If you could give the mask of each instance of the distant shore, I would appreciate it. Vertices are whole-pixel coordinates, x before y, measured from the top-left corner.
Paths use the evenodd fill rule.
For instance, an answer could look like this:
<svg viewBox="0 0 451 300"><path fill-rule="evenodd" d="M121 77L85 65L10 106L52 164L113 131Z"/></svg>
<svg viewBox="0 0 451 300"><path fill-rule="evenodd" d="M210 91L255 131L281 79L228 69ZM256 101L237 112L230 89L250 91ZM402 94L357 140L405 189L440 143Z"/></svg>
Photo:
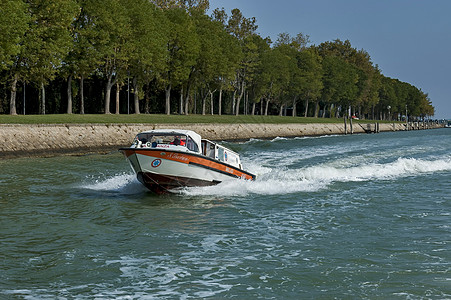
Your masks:
<svg viewBox="0 0 451 300"><path fill-rule="evenodd" d="M330 135L351 133L350 123L345 128L344 123L313 123L309 124L172 124L44 124L0 124L0 158L27 157L46 157L60 155L81 155L89 153L107 153L130 145L137 133L146 130L167 128L172 129L176 128L193 130L198 133L204 138L217 141L226 140L245 140L253 138L265 139L279 137L292 137ZM406 131L406 123L383 123L379 124L373 123L366 124L353 124L352 133L363 133L367 130L372 131ZM410 125L410 129L423 129L440 128L434 125L418 123Z"/></svg>

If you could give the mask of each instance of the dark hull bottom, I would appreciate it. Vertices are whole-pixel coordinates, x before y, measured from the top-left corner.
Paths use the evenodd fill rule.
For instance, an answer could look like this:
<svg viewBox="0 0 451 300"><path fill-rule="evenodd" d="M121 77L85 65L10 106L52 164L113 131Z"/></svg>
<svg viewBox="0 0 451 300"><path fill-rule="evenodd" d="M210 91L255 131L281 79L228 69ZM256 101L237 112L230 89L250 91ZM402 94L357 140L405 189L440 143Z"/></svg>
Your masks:
<svg viewBox="0 0 451 300"><path fill-rule="evenodd" d="M150 173L146 173L140 172L137 175L137 179L147 188L151 191L155 193L160 194L170 193L173 189L185 187L204 186L208 186L215 185L220 183L220 181L209 181L190 178L173 176Z"/></svg>

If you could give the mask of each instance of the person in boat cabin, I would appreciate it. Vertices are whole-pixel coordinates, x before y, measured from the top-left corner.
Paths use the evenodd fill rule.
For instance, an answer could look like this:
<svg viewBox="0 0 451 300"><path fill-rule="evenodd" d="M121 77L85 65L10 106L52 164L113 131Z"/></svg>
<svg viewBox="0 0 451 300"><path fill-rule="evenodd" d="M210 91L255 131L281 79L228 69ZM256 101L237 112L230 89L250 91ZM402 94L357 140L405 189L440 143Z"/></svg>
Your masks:
<svg viewBox="0 0 451 300"><path fill-rule="evenodd" d="M177 136L173 139L175 140L170 144L177 145L185 146L185 142L184 140L180 140L180 138L181 137Z"/></svg>

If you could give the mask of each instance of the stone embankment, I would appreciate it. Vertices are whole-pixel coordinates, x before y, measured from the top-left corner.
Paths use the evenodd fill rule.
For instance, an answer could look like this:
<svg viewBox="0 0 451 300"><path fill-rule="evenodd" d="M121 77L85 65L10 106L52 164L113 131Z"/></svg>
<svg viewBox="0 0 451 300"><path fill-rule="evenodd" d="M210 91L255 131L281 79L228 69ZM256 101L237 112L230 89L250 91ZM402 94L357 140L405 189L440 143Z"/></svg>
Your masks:
<svg viewBox="0 0 451 300"><path fill-rule="evenodd" d="M172 128L187 129L197 132L204 138L212 140L244 140L252 138L264 138L325 135L352 133L349 125L345 128L343 124L179 124L175 125L161 124L51 124L30 125L20 124L6 124L0 125L0 158L23 157L50 156L65 154L79 155L87 153L116 151L116 148L129 146L138 132L154 129ZM353 133L362 133L366 130L393 131L406 130L406 124L385 124L373 124L363 125L353 124Z"/></svg>

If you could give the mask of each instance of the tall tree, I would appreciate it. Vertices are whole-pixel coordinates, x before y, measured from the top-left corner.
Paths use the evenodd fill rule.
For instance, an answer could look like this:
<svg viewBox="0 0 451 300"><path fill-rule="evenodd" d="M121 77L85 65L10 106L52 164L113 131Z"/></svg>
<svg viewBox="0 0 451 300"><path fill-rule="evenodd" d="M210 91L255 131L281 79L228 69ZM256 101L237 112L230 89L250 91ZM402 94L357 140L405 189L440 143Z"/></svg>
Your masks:
<svg viewBox="0 0 451 300"><path fill-rule="evenodd" d="M223 24L219 21L213 20L199 11L192 13L196 26L196 30L200 43L200 51L195 65L191 70L188 82L185 86L188 94L191 86L195 81L203 92L202 99L203 103L202 114L205 114L205 106L206 96L210 96L210 111L213 112L213 94L216 90L220 89L220 97L222 97L221 92L223 86L223 82L227 80L235 70L238 65L240 56L239 47L235 39L227 33Z"/></svg>
<svg viewBox="0 0 451 300"><path fill-rule="evenodd" d="M38 84L41 91L40 95L40 113L44 115L46 110L45 85L54 78L59 67L61 67L64 58L71 48L70 24L74 19L79 8L75 1L71 0L64 0L60 1L54 0L50 1L38 0L32 3L30 7L33 12L33 25L30 26L31 30L26 42L28 55L27 63L30 71L29 78Z"/></svg>
<svg viewBox="0 0 451 300"><path fill-rule="evenodd" d="M311 47L297 53L297 63L298 69L294 79L295 90L299 92L299 97L304 100L304 117L308 116L309 104L310 100L316 103L321 94L323 87L323 72L322 59L318 54L315 47Z"/></svg>
<svg viewBox="0 0 451 300"><path fill-rule="evenodd" d="M20 61L19 56L24 46L23 38L28 29L31 17L27 12L27 6L25 2L21 0L14 0L10 1L1 1L0 4L0 29L0 70L10 70L16 73L10 77L11 82L10 115L17 115L16 106L16 88L17 82L21 76L19 71L20 67L19 65Z"/></svg>
<svg viewBox="0 0 451 300"><path fill-rule="evenodd" d="M243 53L239 41L237 37L228 33L227 31L228 21L228 17L224 9L215 9L212 15L213 21L221 25L222 30L219 31L218 40L219 45L214 46L222 51L218 59L216 67L216 79L219 89L218 110L218 114L222 115L222 105L223 91L233 89L231 83L233 80L241 62L243 57Z"/></svg>
<svg viewBox="0 0 451 300"><path fill-rule="evenodd" d="M96 7L91 6L96 10L92 12L95 19L95 28L97 31L97 50L101 56L99 71L106 81L105 90L104 113L109 115L110 111L111 90L114 85L125 78L130 56L130 44L131 26L130 17L126 8L127 2L123 0L104 0L103 5Z"/></svg>
<svg viewBox="0 0 451 300"><path fill-rule="evenodd" d="M0 19L0 70L9 69L14 63L15 56L19 54L23 45L23 37L28 28L30 19L31 16L27 13L27 4L22 0L11 0L7 1L3 0L0 3L0 13L2 17Z"/></svg>
<svg viewBox="0 0 451 300"><path fill-rule="evenodd" d="M39 112L45 115L45 86L49 80L53 79L62 63L63 58L70 49L70 41L69 26L75 17L78 7L74 1L70 0L52 0L48 1L40 0L35 0L28 3L30 17L29 25L23 39L23 47L20 48L20 52L15 58L14 66L11 70L12 86L11 84L12 99L15 98L16 85L19 78L36 82L41 91L40 95Z"/></svg>
<svg viewBox="0 0 451 300"><path fill-rule="evenodd" d="M319 96L319 92L322 88L321 79L322 74L321 69L320 59L314 48L306 48L309 41L309 37L301 33L297 34L296 37L292 37L287 33L280 33L274 47L281 51L291 59L289 66L289 82L286 88L286 94L291 99L292 111L292 116L296 116L296 108L298 99L302 97L306 99L306 112L308 109L308 104L309 98L315 99Z"/></svg>
<svg viewBox="0 0 451 300"><path fill-rule="evenodd" d="M100 13L97 11L101 8L96 1L86 0L79 0L80 9L77 17L73 22L71 27L72 39L72 47L65 60L66 75L68 76L68 81L74 76L80 80L79 86L80 114L85 114L84 88L84 80L96 72L102 57L100 49L102 39L101 33L97 27ZM68 98L67 113L73 112L70 102L71 94ZM68 93L71 91L68 83Z"/></svg>
<svg viewBox="0 0 451 300"><path fill-rule="evenodd" d="M241 99L245 93L246 83L252 80L258 59L258 47L255 42L257 26L255 17L246 18L239 9L233 9L227 24L227 31L239 41L243 52L242 61L240 62L240 66L237 70L233 84L234 88L232 111L237 115L239 114Z"/></svg>
<svg viewBox="0 0 451 300"><path fill-rule="evenodd" d="M285 104L283 96L290 79L290 57L286 55L279 45L279 47L269 48L265 51L261 53L261 63L259 66L255 80L256 83L255 90L260 99L265 99L266 102L265 115L267 115L270 101L275 102L282 109Z"/></svg>
<svg viewBox="0 0 451 300"><path fill-rule="evenodd" d="M200 44L193 21L185 10L178 8L164 10L166 15L171 29L167 46L168 55L166 69L161 77L161 80L165 87L165 113L169 115L171 111L171 105L170 101L172 88L187 80L196 61L199 55Z"/></svg>
<svg viewBox="0 0 451 300"><path fill-rule="evenodd" d="M168 23L162 11L156 8L153 4L146 0L126 0L130 2L126 6L130 17L131 27L131 35L128 44L130 49L129 74L132 78L134 113L140 114L139 98L144 96L143 86L160 75L166 66L167 54L167 50L166 46L168 42Z"/></svg>
<svg viewBox="0 0 451 300"><path fill-rule="evenodd" d="M377 93L379 80L377 67L374 67L371 61L370 55L366 51L354 49L349 41L350 40L342 41L338 39L332 42L325 42L318 46L319 51L323 57L328 56L333 56L342 59L347 65L351 65L357 73L357 81L355 84L357 88L357 93L353 95L354 99L349 99L348 101L355 111L356 106L360 113L362 106L367 110L377 102ZM353 80L350 77L349 80Z"/></svg>
<svg viewBox="0 0 451 300"><path fill-rule="evenodd" d="M271 72L269 73L271 77L271 86L273 99L275 104L279 105L279 116L282 116L284 110L291 99L289 91L290 82L295 71L293 67L296 67L295 57L289 55L286 50L286 45L281 45L274 48L268 53L270 55L266 59L268 60L271 67Z"/></svg>

